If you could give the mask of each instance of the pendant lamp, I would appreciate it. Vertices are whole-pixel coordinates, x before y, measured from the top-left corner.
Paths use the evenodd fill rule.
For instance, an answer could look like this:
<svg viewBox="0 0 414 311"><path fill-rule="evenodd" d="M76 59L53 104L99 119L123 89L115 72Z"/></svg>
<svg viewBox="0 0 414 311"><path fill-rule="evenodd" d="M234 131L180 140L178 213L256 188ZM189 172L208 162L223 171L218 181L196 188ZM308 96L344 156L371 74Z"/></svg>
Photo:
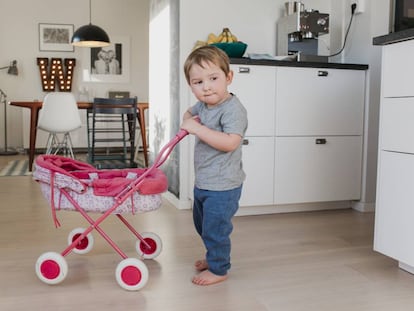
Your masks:
<svg viewBox="0 0 414 311"><path fill-rule="evenodd" d="M72 45L80 47L101 47L108 46L110 43L109 37L105 31L101 28L95 25L92 25L91 20L91 0L89 0L89 24L82 26L75 31L72 37L71 42Z"/></svg>

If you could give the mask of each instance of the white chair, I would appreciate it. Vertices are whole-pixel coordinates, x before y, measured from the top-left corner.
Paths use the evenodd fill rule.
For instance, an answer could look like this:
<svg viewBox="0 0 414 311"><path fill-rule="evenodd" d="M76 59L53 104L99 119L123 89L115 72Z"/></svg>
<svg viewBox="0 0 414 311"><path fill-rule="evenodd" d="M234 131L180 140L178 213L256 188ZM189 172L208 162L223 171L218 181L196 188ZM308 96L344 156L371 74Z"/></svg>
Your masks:
<svg viewBox="0 0 414 311"><path fill-rule="evenodd" d="M46 145L46 154L56 154L61 150L65 156L70 156L74 158L72 141L69 133L81 127L81 121L75 97L72 93L64 92L51 92L45 96L39 118L38 124L38 128L50 133ZM59 138L59 134L64 137Z"/></svg>

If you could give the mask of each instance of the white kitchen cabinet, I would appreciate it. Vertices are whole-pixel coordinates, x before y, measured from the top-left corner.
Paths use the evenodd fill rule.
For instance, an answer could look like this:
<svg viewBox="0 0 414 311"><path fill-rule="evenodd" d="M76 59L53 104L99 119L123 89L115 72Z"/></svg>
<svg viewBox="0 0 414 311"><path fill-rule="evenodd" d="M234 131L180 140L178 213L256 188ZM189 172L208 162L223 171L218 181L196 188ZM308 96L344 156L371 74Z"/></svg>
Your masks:
<svg viewBox="0 0 414 311"><path fill-rule="evenodd" d="M376 207L375 236L374 249L382 253L408 265L414 266L414 248L413 244L414 230L413 222L414 218L414 193L413 189L414 181L414 158L413 154L409 154L396 152L380 151L380 169L378 173L377 202Z"/></svg>
<svg viewBox="0 0 414 311"><path fill-rule="evenodd" d="M414 91L412 84L412 73L414 69L414 61L411 56L414 52L414 40L411 40L382 46L382 66L381 96L379 139L377 189L374 242L374 250L378 251L399 261L399 266L414 274L414 248L413 244L414 230L414 193L413 189L414 181Z"/></svg>
<svg viewBox="0 0 414 311"><path fill-rule="evenodd" d="M326 136L322 137L276 137L275 152L275 204L285 204L313 202L357 200L360 198L362 141L362 136Z"/></svg>
<svg viewBox="0 0 414 311"><path fill-rule="evenodd" d="M383 98L396 97L401 97L414 96L414 90L412 80L412 70L414 67L414 59L412 56L413 47L414 43L412 39L404 42L400 42L396 44L390 44L382 49L382 75L381 90Z"/></svg>
<svg viewBox="0 0 414 311"><path fill-rule="evenodd" d="M242 195L240 201L240 206L273 205L274 165L274 141L273 137L255 137L249 136L244 139L244 144L242 149L243 155L243 167L246 174L246 179L243 186Z"/></svg>
<svg viewBox="0 0 414 311"><path fill-rule="evenodd" d="M363 125L365 71L315 68L296 68L286 67L277 69L276 88L276 127L275 132L276 138L275 155L275 204L285 204L353 200L358 200L360 196L362 163Z"/></svg>
<svg viewBox="0 0 414 311"><path fill-rule="evenodd" d="M240 202L241 206L273 205L274 165L274 132L275 124L274 120L275 106L275 86L276 72L274 67L268 66L246 65L231 65L234 75L233 81L229 88L240 100L246 109L248 116L248 126L242 151L243 153L243 167L247 176L243 186L242 196Z"/></svg>
<svg viewBox="0 0 414 311"><path fill-rule="evenodd" d="M414 97L405 97L401 98L383 98L381 105L382 105L381 110L382 114L381 119L381 137L380 135L381 150L401 152L410 153L414 154Z"/></svg>
<svg viewBox="0 0 414 311"><path fill-rule="evenodd" d="M249 125L245 136L273 136L275 125L274 115L275 109L275 84L276 74L275 67L269 66L247 65L231 65L234 75L233 82L228 89L238 97L247 110Z"/></svg>
<svg viewBox="0 0 414 311"><path fill-rule="evenodd" d="M326 69L320 68L303 68L279 67L277 71L276 86L276 136L329 135L362 135L363 129L363 122L365 71L357 70Z"/></svg>
<svg viewBox="0 0 414 311"><path fill-rule="evenodd" d="M329 68L314 68L288 67L233 64L234 79L229 89L238 96L248 111L249 127L246 137L250 144L243 146L243 163L247 175L240 204L242 207L251 206L275 206L321 202L329 202L359 200L361 193L361 184L363 133L363 117L365 94L365 70L348 70Z"/></svg>
<svg viewBox="0 0 414 311"><path fill-rule="evenodd" d="M247 175L240 200L240 215L307 210L350 207L351 200L359 200L361 193L361 184L363 133L363 115L365 99L365 70L358 69L308 68L289 66L275 66L251 64L231 64L235 76L228 89L237 96L245 107L248 114L248 126L243 145L243 167Z"/></svg>

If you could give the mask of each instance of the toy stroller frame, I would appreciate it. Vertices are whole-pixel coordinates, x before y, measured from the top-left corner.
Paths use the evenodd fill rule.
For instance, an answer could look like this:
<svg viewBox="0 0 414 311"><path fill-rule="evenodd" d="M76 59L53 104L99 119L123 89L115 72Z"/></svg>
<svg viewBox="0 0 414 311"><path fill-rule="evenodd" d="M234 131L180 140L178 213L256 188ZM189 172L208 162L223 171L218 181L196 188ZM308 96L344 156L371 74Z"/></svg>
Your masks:
<svg viewBox="0 0 414 311"><path fill-rule="evenodd" d="M61 283L66 277L68 272L68 266L64 257L72 251L78 254L85 254L93 248L93 237L91 232L95 229L123 259L118 265L115 272L117 283L124 289L132 291L139 290L145 286L148 280L148 270L144 262L137 258L129 258L103 230L99 225L111 214L115 214L120 221L126 226L137 239L136 244L136 250L142 259L152 259L160 254L162 247L162 240L154 233L149 232L140 234L134 228L120 213L127 211L134 213L141 212L134 205L134 200L139 196L146 197L140 193L145 193L145 182L153 176L161 173L165 180L165 188L158 190L158 194L165 191L168 183L162 172L158 169L166 160L174 148L189 132L181 129L160 151L153 164L149 169L141 169L142 174L131 181L123 182L124 186L115 194L111 195L112 205L104 210L100 210L103 214L95 220L88 215L88 211L76 201L76 196L88 195L92 196L95 189L91 189L89 184L78 176L98 174L102 172L111 174L112 170L99 171L89 164L73 160L69 164L65 169L57 167L45 178L42 174L42 168L39 164L43 161L63 160L68 158L51 155L39 156L36 160L36 168L34 174L34 179L42 184L45 190L50 192L46 197L50 196L52 212L56 228L60 225L56 217L56 204L66 204L69 209L77 211L86 219L90 225L87 229L75 228L68 236L68 245L61 253L51 252L44 253L36 260L35 271L40 280L47 284L53 285ZM74 181L76 191L67 188L67 185L61 180L68 177ZM133 169L122 169L115 173L124 176L133 173ZM153 178L152 184L157 183L157 179ZM55 192L61 196L56 200ZM106 179L105 183L110 185L110 180ZM46 183L50 177L50 185ZM160 198L157 209L161 204Z"/></svg>

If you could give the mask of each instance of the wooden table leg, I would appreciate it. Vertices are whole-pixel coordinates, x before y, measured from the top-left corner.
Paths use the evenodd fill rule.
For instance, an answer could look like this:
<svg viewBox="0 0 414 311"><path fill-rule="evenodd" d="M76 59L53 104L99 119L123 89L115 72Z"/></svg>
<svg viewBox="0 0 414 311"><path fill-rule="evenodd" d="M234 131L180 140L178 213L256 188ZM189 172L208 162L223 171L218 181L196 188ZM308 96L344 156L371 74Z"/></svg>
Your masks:
<svg viewBox="0 0 414 311"><path fill-rule="evenodd" d="M138 103L138 109L139 113L138 120L140 128L141 135L143 147L144 157L145 166L148 167L148 149L146 135L145 113L145 110L149 108L148 107L147 105L139 105Z"/></svg>
<svg viewBox="0 0 414 311"><path fill-rule="evenodd" d="M40 108L32 106L34 107L31 107L30 122L30 133L29 154L29 171L32 171L34 158L35 154L35 149L37 130L37 125L38 119L39 109Z"/></svg>

